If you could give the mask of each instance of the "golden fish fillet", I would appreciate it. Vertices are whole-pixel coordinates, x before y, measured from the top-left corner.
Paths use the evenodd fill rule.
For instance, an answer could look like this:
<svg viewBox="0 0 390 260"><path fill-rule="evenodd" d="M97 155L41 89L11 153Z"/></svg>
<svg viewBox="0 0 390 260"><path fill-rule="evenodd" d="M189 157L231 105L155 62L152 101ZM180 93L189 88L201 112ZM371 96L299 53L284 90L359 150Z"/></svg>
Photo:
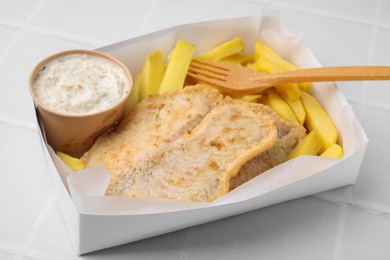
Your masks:
<svg viewBox="0 0 390 260"><path fill-rule="evenodd" d="M274 146L270 149L260 154L243 165L237 175L230 180L230 190L235 188L266 171L286 161L288 155L306 134L306 130L303 126L296 122L286 120L283 118L275 111L266 105L260 106L251 103L250 106L255 111L261 110L265 114L271 117L274 121L278 131L278 137Z"/></svg>
<svg viewBox="0 0 390 260"><path fill-rule="evenodd" d="M87 167L99 164L104 164L111 176L121 173L128 167L135 164L150 154L154 153L158 148L163 146L179 137L200 123L204 117L209 111L224 99L217 91L212 91L207 87L201 85L197 85L180 91L169 92L165 94L153 96L143 100L114 130L99 137L91 149L83 155L81 159Z"/></svg>
<svg viewBox="0 0 390 260"><path fill-rule="evenodd" d="M150 97L141 102L118 127L100 137L93 146L81 159L87 167L103 163L112 177L105 195L120 195L202 201L211 201L223 195L234 188L264 171L285 161L288 154L305 134L305 128L298 124L284 120L274 111L266 105L250 103L225 97L205 85L188 86L180 91L176 91Z"/></svg>
<svg viewBox="0 0 390 260"><path fill-rule="evenodd" d="M200 123L191 130L145 158L136 164L130 165L120 173L113 177L105 194L109 195L124 195L138 197L164 198L197 201L211 201L229 192L229 180L236 175L242 165L255 156L269 149L275 144L277 137L277 130L272 119L261 112L257 113L251 110L244 101L234 102L229 98L225 98L225 100L209 112Z"/></svg>

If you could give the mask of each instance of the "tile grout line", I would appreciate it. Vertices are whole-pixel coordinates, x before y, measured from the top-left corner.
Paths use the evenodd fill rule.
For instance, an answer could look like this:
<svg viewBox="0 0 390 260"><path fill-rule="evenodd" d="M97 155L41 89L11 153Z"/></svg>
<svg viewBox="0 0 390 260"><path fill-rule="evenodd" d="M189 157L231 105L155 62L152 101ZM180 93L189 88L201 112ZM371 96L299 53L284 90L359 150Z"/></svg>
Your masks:
<svg viewBox="0 0 390 260"><path fill-rule="evenodd" d="M20 259L24 256L25 256L28 251L28 249L36 235L39 229L43 223L47 216L53 208L55 204L56 198L56 194L54 190L53 190L48 197L39 214L32 226L30 230L27 234L19 252L16 254L16 258L14 259Z"/></svg>
<svg viewBox="0 0 390 260"><path fill-rule="evenodd" d="M17 254L21 251L21 247L14 246L3 243L0 243L0 252L3 252L11 254L15 256Z"/></svg>
<svg viewBox="0 0 390 260"><path fill-rule="evenodd" d="M327 17L336 18L345 21L369 25L373 23L369 20L363 19L359 19L349 15L343 14L335 14L331 12L318 10L318 9L299 7L290 4L282 3L275 3L275 7L283 8L294 11L299 11L317 15L321 15Z"/></svg>
<svg viewBox="0 0 390 260"><path fill-rule="evenodd" d="M25 29L27 24L29 24L32 20L35 17L46 1L47 0L40 0L35 6L31 12L26 19L25 22L26 25L22 25L8 24L8 26L12 26L16 28L18 30L9 42L5 49L0 56L0 63L2 63L5 58L8 54L15 42L21 37L22 33ZM31 130L36 130L36 128L30 125L21 123L22 122L17 122L7 119L0 118L0 123L3 123L12 126L20 127L24 129Z"/></svg>
<svg viewBox="0 0 390 260"><path fill-rule="evenodd" d="M16 42L21 36L22 32L22 30L20 27L12 37L8 43L0 54L0 63L3 63L4 60L7 55L10 51L13 46Z"/></svg>
<svg viewBox="0 0 390 260"><path fill-rule="evenodd" d="M92 46L94 47L107 45L107 43L99 42L92 40L88 38L78 37L76 36L49 30L43 28L30 25L22 25L10 23L8 23L0 21L0 25L2 25L16 29L22 31L33 33L40 35L47 36L64 40L71 41L77 43L87 44Z"/></svg>
<svg viewBox="0 0 390 260"><path fill-rule="evenodd" d="M312 197L317 199L336 204L341 206L342 205L346 205L349 207L355 208L355 209L359 210L372 214L387 216L389 216L390 218L390 211L388 211L381 209L376 209L362 204L349 202L350 198L350 196L348 196L346 201L338 200L334 200L323 197L317 194L313 194Z"/></svg>
<svg viewBox="0 0 390 260"><path fill-rule="evenodd" d="M332 258L334 260L341 260L342 258L342 252L345 228L347 220L349 204L343 203L340 206L340 211L338 219L336 226L336 232L335 237L334 248ZM348 188L343 192L347 200L348 198L349 190Z"/></svg>
<svg viewBox="0 0 390 260"><path fill-rule="evenodd" d="M0 56L0 63L2 63L9 52L18 39L21 37L23 31L26 26L24 25L14 25L15 28L17 28L17 30L15 34L8 43L4 50ZM35 17L37 13L41 8L42 7L45 0L42 0L37 3L37 4L26 19L25 22L25 24L29 24L34 17Z"/></svg>
<svg viewBox="0 0 390 260"><path fill-rule="evenodd" d="M26 124L22 122L15 121L7 118L8 119L2 118L0 116L0 123L7 125L11 127L18 127L23 129L30 130L34 131L38 129L37 128L36 124L32 125L28 124Z"/></svg>
<svg viewBox="0 0 390 260"><path fill-rule="evenodd" d="M146 25L153 13L157 7L157 0L154 0L149 7L143 19L140 24L139 28L137 32L138 35L142 34L145 30Z"/></svg>
<svg viewBox="0 0 390 260"><path fill-rule="evenodd" d="M89 38L80 37L72 35L66 34L68 33L64 33L48 30L43 28L31 26L29 26L25 27L26 31L52 37L64 40L72 41L72 42L90 45L93 49L94 48L102 46L107 45L107 43L101 42L97 42L96 40L92 40Z"/></svg>
<svg viewBox="0 0 390 260"><path fill-rule="evenodd" d="M43 6L46 2L48 0L40 0L35 6L34 8L27 18L25 22L27 23L25 24L30 24L33 19L35 18L39 11Z"/></svg>
<svg viewBox="0 0 390 260"><path fill-rule="evenodd" d="M369 46L367 58L367 63L368 65L372 65L374 58L375 48L377 41L378 30L379 22L379 15L381 10L382 4L382 0L378 0L375 4L374 11L374 17L371 25L372 29L369 41ZM365 99L368 95L369 89L367 85L368 84L365 84L360 95L362 100L366 100Z"/></svg>
<svg viewBox="0 0 390 260"><path fill-rule="evenodd" d="M27 31L40 34L52 36L60 38L69 39L78 42L82 43L86 43L90 45L94 45L97 43L92 43L88 40L83 38L73 37L69 35L48 30L46 30L42 28L31 26L32 21L47 1L48 0L40 0L34 9L26 20L26 22L27 26L25 28Z"/></svg>
<svg viewBox="0 0 390 260"><path fill-rule="evenodd" d="M183 244L180 249L178 253L178 259L180 260L184 260L188 259L188 248L190 247L191 243L190 238L191 234L190 233L192 229L186 229L186 236L184 240Z"/></svg>
<svg viewBox="0 0 390 260"><path fill-rule="evenodd" d="M382 4L382 0L378 0L376 3L375 8L374 18L372 24L372 32L370 37L368 54L367 61L368 64L372 64L374 56L375 46L377 42L377 38L379 23L379 17L378 19L381 10Z"/></svg>

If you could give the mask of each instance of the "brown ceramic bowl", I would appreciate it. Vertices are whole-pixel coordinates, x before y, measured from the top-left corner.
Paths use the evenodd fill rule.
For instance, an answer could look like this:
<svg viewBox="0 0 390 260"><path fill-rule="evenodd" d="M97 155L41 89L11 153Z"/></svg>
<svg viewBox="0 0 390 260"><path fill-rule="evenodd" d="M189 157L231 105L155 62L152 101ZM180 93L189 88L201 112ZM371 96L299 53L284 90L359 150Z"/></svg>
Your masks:
<svg viewBox="0 0 390 260"><path fill-rule="evenodd" d="M45 59L35 66L29 78L29 89L37 109L39 118L43 125L48 144L56 151L60 151L72 156L79 158L88 150L89 150L99 135L111 128L115 125L123 113L127 99L131 91L133 81L132 76L127 67L119 61L108 55L97 51L85 50L70 50L55 54ZM36 96L33 90L33 86L38 74L47 63L62 56L72 54L85 54L93 56L97 56L108 60L122 68L125 75L128 81L128 90L113 106L109 107L102 111L77 115L56 111L41 102Z"/></svg>

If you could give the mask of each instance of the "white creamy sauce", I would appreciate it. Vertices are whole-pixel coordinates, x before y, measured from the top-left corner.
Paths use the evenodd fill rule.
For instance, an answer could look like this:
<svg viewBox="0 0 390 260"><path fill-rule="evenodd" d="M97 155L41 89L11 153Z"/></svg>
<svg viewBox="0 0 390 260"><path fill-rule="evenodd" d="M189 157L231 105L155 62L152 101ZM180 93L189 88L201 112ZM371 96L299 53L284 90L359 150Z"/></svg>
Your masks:
<svg viewBox="0 0 390 260"><path fill-rule="evenodd" d="M116 104L125 94L129 92L129 82L122 68L108 60L100 57L84 54L71 54L63 56L51 61L44 66L38 74L37 78L34 83L33 90L38 100L47 107L58 112L69 114L89 114L102 111Z"/></svg>

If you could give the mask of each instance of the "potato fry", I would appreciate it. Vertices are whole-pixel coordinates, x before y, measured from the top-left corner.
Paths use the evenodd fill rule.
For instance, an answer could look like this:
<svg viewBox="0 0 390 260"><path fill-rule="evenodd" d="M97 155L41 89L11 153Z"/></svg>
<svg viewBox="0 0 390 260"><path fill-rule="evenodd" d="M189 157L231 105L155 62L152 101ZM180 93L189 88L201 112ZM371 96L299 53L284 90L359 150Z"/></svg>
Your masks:
<svg viewBox="0 0 390 260"><path fill-rule="evenodd" d="M271 88L271 89L266 90L266 97L262 98L262 102L267 105L274 109L277 112L284 118L291 121L295 121L298 122L297 118L296 118L295 114L291 108L275 89Z"/></svg>
<svg viewBox="0 0 390 260"><path fill-rule="evenodd" d="M335 143L334 143L325 150L320 156L332 158L340 158L344 156L343 150L341 146Z"/></svg>
<svg viewBox="0 0 390 260"><path fill-rule="evenodd" d="M272 73L276 73L285 71L296 70L297 67L283 58L281 56L260 40L256 40L254 48L254 54L253 54L257 64L255 67L259 70L265 72ZM310 89L311 83L307 82L297 84L301 89L307 91ZM297 96L292 95L292 99ZM291 99L289 100L295 100Z"/></svg>
<svg viewBox="0 0 390 260"><path fill-rule="evenodd" d="M303 155L317 155L318 153L321 149L323 145L322 141L320 137L317 132L318 131L312 131L301 140L298 144L290 153L287 158L287 160L289 160L297 157Z"/></svg>
<svg viewBox="0 0 390 260"><path fill-rule="evenodd" d="M296 68L285 64L285 60L279 56L279 59L271 59L264 55L265 56L260 56L259 58L255 59L255 61L254 65L256 69L262 72L267 73L276 73L286 71L296 70Z"/></svg>
<svg viewBox="0 0 390 260"><path fill-rule="evenodd" d="M218 61L232 55L240 53L244 50L244 43L241 38L235 38L231 40L226 42L225 42L211 50L203 54L198 57L200 59L211 61Z"/></svg>
<svg viewBox="0 0 390 260"><path fill-rule="evenodd" d="M301 100L299 99L292 101L288 99L284 99L290 106L293 111L294 112L297 119L300 124L303 125L305 121L306 117L306 113L302 104Z"/></svg>
<svg viewBox="0 0 390 260"><path fill-rule="evenodd" d="M164 75L165 68L161 52L160 51L156 51L146 56L142 72L142 76L141 85L139 91L141 101L142 100L147 97L153 94L157 93L159 87L162 79Z"/></svg>
<svg viewBox="0 0 390 260"><path fill-rule="evenodd" d="M322 152L328 148L337 141L338 135L337 131L333 123L327 114L322 107L315 98L315 97L306 92L302 91L301 98L302 103L304 108L306 112L306 128L311 131L317 131L324 145L321 151Z"/></svg>
<svg viewBox="0 0 390 260"><path fill-rule="evenodd" d="M273 50L267 45L260 40L258 38L255 43L254 47L254 51L253 55L256 61L260 59L261 58L271 61L276 66L274 67L281 68L278 72L284 71L295 70L296 68L295 66L283 58L276 52ZM276 72L271 72L274 73Z"/></svg>
<svg viewBox="0 0 390 260"><path fill-rule="evenodd" d="M274 61L268 59L262 56L260 56L253 65L254 68L259 71L265 73L275 73L282 72L287 70L285 67ZM300 95L300 89L298 84L294 83L290 83L288 84L284 84L279 86L275 86L275 87L282 96L286 99L293 101L299 99Z"/></svg>
<svg viewBox="0 0 390 260"><path fill-rule="evenodd" d="M300 83L298 84L301 90L308 92L309 91L311 87L311 83L309 82L302 82L304 83Z"/></svg>
<svg viewBox="0 0 390 260"><path fill-rule="evenodd" d="M249 55L239 54L233 54L235 55L231 55L220 60L218 62L225 63L236 65L245 65L248 63L253 61L253 56Z"/></svg>
<svg viewBox="0 0 390 260"><path fill-rule="evenodd" d="M138 104L140 100L139 93L140 86L141 84L142 74L138 74L135 78L134 81L130 95L127 100L126 103L125 109L123 114L122 117L125 117L129 112L131 110Z"/></svg>
<svg viewBox="0 0 390 260"><path fill-rule="evenodd" d="M85 166L83 162L77 158L75 158L64 153L58 151L57 153L56 153L59 157L68 167L74 171L80 170L85 168Z"/></svg>
<svg viewBox="0 0 390 260"><path fill-rule="evenodd" d="M195 46L189 43L182 40L178 40L175 47L170 56L170 59L164 75L159 88L157 92L161 94L171 90L177 90L183 88L187 72L195 50Z"/></svg>

